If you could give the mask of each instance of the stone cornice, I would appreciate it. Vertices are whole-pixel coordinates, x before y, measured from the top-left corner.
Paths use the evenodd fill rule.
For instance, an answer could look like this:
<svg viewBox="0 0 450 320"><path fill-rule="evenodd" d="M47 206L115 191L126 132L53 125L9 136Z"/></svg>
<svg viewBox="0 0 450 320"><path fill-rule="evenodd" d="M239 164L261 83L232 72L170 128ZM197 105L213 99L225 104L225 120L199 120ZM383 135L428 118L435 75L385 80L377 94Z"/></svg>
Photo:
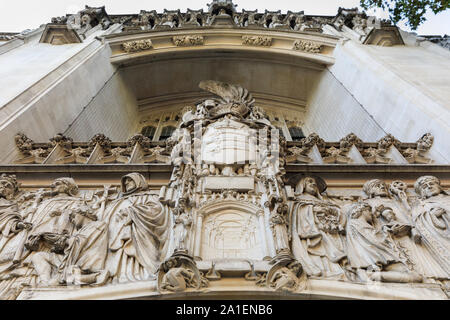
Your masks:
<svg viewBox="0 0 450 320"><path fill-rule="evenodd" d="M286 172L296 173L298 172L309 173L341 173L348 174L353 173L358 174L363 172L384 173L417 173L415 174L440 173L450 175L450 165L433 165L411 164L403 165L387 164L389 165L381 164L290 164L286 165ZM50 164L46 165L39 164L27 165L18 164L0 165L0 172L7 173L38 173L45 172L49 173L53 172L58 173L76 173L89 172L93 173L112 172L122 173L129 172L172 172L172 165L153 163L151 164L74 164L54 165Z"/></svg>

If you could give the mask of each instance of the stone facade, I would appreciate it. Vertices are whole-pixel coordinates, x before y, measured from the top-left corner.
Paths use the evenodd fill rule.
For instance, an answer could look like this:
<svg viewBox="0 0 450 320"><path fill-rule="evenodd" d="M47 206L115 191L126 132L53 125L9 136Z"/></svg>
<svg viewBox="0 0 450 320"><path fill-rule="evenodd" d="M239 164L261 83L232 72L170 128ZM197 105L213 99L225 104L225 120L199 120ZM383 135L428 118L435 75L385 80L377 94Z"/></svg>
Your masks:
<svg viewBox="0 0 450 320"><path fill-rule="evenodd" d="M450 292L450 174L447 124L429 115L446 107L442 90L430 91L435 99L427 112L420 108L428 99L415 92L417 101L393 102L411 111L391 126L340 72L343 63L360 68L346 51L351 47L369 62L373 51L386 55L410 57L417 53L409 37L385 21L379 21L355 9L340 9L335 17L307 16L302 12L238 11L232 1L212 1L206 13L201 10L143 11L134 15L108 15L104 8L88 7L76 14L56 19L27 37L39 49L67 59L60 67L71 71L54 84L46 83L51 73L35 82L30 75L31 88L13 88L0 99L6 113L1 120L5 151L0 164L0 299L63 299L196 297L213 292L216 297L228 297L228 291L273 298L448 299ZM5 43L0 45L0 65L4 59L14 61L17 48L28 49L17 34L4 34ZM98 72L80 82L79 95L67 95L58 102L63 105L48 105L88 69ZM379 82L386 86L390 82L368 67L364 74L376 89ZM450 58L446 50L431 43L426 54ZM386 101L398 90L412 85L404 81L383 93ZM26 125L36 111L38 124ZM251 77L234 68L227 66L243 66ZM423 121L416 128L406 121ZM46 120L43 131L33 129ZM61 112L58 122L48 121ZM14 90L23 90L15 99ZM45 89L44 99L37 94Z"/></svg>

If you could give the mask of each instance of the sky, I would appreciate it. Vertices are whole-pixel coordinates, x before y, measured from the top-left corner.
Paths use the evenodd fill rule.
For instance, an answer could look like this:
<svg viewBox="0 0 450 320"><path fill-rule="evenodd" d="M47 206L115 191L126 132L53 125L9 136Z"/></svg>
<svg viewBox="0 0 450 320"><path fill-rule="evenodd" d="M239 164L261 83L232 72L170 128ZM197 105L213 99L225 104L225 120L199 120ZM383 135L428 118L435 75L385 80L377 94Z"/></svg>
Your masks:
<svg viewBox="0 0 450 320"><path fill-rule="evenodd" d="M168 0L164 1L146 0L34 0L0 0L0 32L18 32L28 29L33 29L50 22L52 17L63 16L67 13L75 13L84 8L84 5L95 6L105 5L107 13L116 14L137 13L141 10L155 10L162 13L164 9L179 9L184 12L187 8L194 9L207 9L207 4L213 0ZM242 9L253 10L258 9L258 12L262 12L266 9L271 10L281 10L284 14L288 10L295 11L303 11L308 15L336 15L339 6L349 8L359 6L359 0L271 0L234 0L233 2L238 5L237 9L240 13ZM427 21L414 32L420 35L439 35L450 34L450 9L437 15L431 13L427 14ZM367 13L386 19L388 15L380 10L372 10ZM404 30L411 31L405 24L400 22L399 27Z"/></svg>

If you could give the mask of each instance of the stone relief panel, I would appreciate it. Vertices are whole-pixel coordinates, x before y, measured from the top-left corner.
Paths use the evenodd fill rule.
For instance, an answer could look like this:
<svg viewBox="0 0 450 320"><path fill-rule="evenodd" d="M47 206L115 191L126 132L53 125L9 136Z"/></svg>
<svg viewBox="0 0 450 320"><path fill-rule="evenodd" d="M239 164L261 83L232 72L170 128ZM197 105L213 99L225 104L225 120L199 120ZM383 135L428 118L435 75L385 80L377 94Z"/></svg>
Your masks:
<svg viewBox="0 0 450 320"><path fill-rule="evenodd" d="M202 233L201 256L203 260L211 260L219 258L245 258L259 260L263 259L263 252L261 246L261 231L256 217L247 213L218 213L209 215L204 221Z"/></svg>
<svg viewBox="0 0 450 320"><path fill-rule="evenodd" d="M340 195L329 192L326 181L317 175L286 173L285 163L306 162L320 158L327 163L352 163L365 158L365 144L353 133L334 143L327 143L314 132L290 148L247 89L240 86L209 80L198 85L215 96L198 101L195 107L186 109L178 126L164 146L153 146L149 138L139 134L118 145L99 133L88 142L80 146L61 133L39 147L52 147L54 158L72 157L70 151L81 147L89 154L87 162L96 157L105 163L128 163L136 159L171 164L172 172L169 182L158 190L149 190L147 179L141 174L134 172L124 175L114 188L108 185L98 190L82 190L71 177L56 178L47 188L23 191L14 175L1 174L0 180L0 298L16 298L24 289L86 287L122 284L137 281L155 282L160 294L197 290L209 286L209 282L227 277L222 271L234 263L245 262L240 271L244 278L273 291L302 292L312 280L340 281L354 284L381 283L418 283L448 288L450 277L450 197L435 176L423 176L417 179L412 190L405 182L398 180L387 183L379 179L367 180L359 190L344 187ZM390 135L376 142L375 162L402 156L405 147ZM31 152L38 146L24 135L17 135L16 142L24 157L36 159ZM424 157L433 142L432 135L424 135L417 143L408 145Z"/></svg>

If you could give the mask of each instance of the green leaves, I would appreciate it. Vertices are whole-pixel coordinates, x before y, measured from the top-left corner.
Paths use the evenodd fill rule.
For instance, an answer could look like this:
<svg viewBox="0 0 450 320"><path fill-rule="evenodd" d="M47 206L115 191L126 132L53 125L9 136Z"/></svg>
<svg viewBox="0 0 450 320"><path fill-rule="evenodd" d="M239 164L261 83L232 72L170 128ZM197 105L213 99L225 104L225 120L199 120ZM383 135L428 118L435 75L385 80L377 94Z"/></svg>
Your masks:
<svg viewBox="0 0 450 320"><path fill-rule="evenodd" d="M360 0L361 7L366 10L370 8L378 7L389 12L390 19L396 24L401 20L406 20L406 23L414 30L427 19L425 17L426 12L430 10L436 14L450 8L450 0Z"/></svg>

